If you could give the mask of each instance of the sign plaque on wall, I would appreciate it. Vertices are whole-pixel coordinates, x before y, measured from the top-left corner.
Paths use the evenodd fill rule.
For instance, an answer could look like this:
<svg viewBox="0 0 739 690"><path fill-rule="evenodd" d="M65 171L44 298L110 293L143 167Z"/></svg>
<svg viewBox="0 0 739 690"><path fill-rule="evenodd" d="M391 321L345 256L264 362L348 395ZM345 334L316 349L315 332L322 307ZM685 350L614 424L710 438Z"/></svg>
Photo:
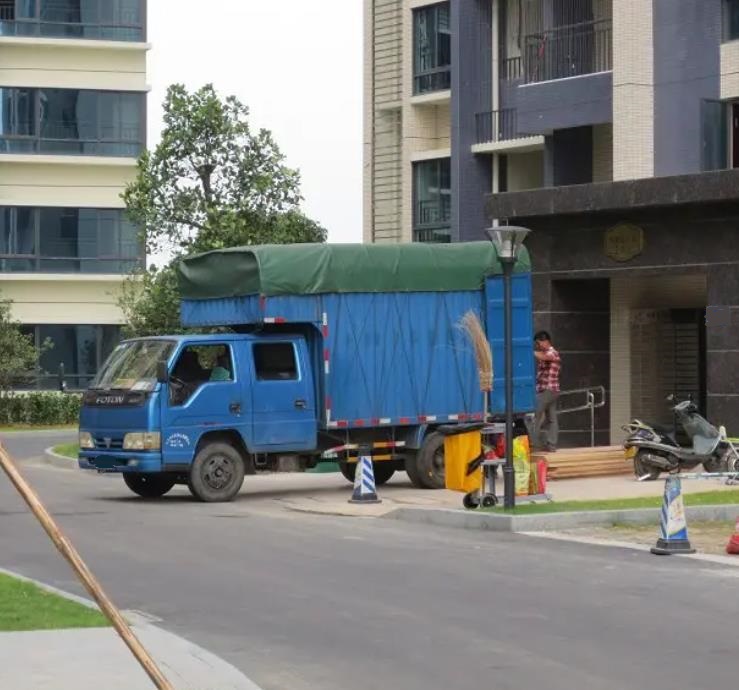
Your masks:
<svg viewBox="0 0 739 690"><path fill-rule="evenodd" d="M623 223L616 226L606 231L604 245L606 256L615 261L620 262L628 262L641 254L644 249L644 230L636 225Z"/></svg>

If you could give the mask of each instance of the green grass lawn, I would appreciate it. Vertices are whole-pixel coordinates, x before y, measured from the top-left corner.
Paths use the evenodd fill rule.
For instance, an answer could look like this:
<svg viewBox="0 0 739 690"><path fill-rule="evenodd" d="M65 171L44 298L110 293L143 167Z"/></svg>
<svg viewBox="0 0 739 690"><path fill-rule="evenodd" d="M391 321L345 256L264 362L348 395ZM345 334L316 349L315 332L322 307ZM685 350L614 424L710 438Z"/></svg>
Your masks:
<svg viewBox="0 0 739 690"><path fill-rule="evenodd" d="M106 618L99 612L59 596L47 592L33 584L0 574L0 632L105 627L109 625Z"/></svg>
<svg viewBox="0 0 739 690"><path fill-rule="evenodd" d="M663 497L646 497L584 501L569 501L529 504L521 504L514 509L513 513L519 515L566 512L573 512L649 508L658 508L662 506ZM739 504L739 489L735 490L713 491L683 495L685 505L689 506ZM488 512L501 513L506 512L502 507L490 508Z"/></svg>
<svg viewBox="0 0 739 690"><path fill-rule="evenodd" d="M78 458L79 448L78 444L72 443L68 444L62 444L54 447L53 451L58 454L69 458L75 460Z"/></svg>
<svg viewBox="0 0 739 690"><path fill-rule="evenodd" d="M0 433L28 431L44 431L67 430L72 430L76 431L79 427L76 425L43 425L39 426L20 424L15 424L13 425L0 425Z"/></svg>

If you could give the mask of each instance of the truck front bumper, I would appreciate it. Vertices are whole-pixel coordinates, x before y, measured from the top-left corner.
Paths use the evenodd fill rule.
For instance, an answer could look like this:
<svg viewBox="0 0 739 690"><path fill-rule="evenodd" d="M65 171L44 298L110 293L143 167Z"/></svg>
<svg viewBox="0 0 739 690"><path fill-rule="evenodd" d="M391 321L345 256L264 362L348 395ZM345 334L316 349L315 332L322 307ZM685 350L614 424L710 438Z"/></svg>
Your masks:
<svg viewBox="0 0 739 690"><path fill-rule="evenodd" d="M146 473L162 472L162 453L141 453L125 451L112 452L96 450L83 451L79 453L78 462L80 469L109 473L123 473L127 472Z"/></svg>

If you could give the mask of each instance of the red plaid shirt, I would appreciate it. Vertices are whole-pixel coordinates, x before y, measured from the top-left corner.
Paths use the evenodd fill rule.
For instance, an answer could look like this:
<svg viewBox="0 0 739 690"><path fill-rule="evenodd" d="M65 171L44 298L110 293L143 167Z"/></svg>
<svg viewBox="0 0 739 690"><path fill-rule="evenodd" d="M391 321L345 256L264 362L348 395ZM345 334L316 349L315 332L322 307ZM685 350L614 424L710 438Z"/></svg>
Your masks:
<svg viewBox="0 0 739 690"><path fill-rule="evenodd" d="M560 376L561 364L559 353L551 346L544 354L556 357L551 361L537 360L537 367L536 386L537 392L542 392L547 390L560 393L560 384L559 380Z"/></svg>

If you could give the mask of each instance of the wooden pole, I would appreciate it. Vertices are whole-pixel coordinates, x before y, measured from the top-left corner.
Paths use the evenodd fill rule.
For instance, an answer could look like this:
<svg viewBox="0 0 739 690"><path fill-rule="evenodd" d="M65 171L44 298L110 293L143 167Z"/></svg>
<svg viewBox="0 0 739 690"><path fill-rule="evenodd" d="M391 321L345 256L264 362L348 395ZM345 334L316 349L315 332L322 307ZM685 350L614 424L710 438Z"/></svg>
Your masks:
<svg viewBox="0 0 739 690"><path fill-rule="evenodd" d="M29 507L64 558L68 561L86 589L98 604L119 635L143 668L158 690L175 690L162 673L151 656L142 645L118 610L106 594L73 545L62 532L33 489L19 472L12 459L0 443L0 464L12 483Z"/></svg>

